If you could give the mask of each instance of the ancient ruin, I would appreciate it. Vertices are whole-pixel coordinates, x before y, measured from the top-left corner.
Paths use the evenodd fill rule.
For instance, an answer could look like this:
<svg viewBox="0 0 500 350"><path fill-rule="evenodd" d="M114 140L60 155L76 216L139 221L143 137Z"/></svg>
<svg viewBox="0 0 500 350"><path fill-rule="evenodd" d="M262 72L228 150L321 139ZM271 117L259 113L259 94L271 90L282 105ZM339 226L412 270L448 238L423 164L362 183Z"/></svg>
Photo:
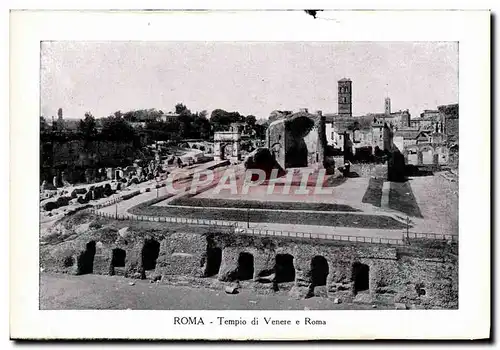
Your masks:
<svg viewBox="0 0 500 350"><path fill-rule="evenodd" d="M78 275L91 273L109 275L119 274L127 277L166 281L178 278L190 278L210 288L222 288L228 283L239 282L259 293L280 292L295 298L318 296L350 302L360 301L364 302L403 303L419 308L457 308L458 276L456 247L444 241L434 243L434 248L427 247L425 253L419 244L413 246L377 245L328 241L318 242L289 238L240 236L226 231L191 233L187 230L171 233L155 229L146 234L133 226L128 227L126 236L108 226L94 229L74 240L64 240L54 245L41 247L41 262L46 271L65 272ZM83 222L94 219L86 214L81 214Z"/></svg>
<svg viewBox="0 0 500 350"><path fill-rule="evenodd" d="M315 114L311 114L304 108L300 112L281 116L270 124L267 132L266 145L280 166L285 169L289 168L306 167L316 168L317 169L326 167L325 156L326 141L325 132L325 120L320 111Z"/></svg>
<svg viewBox="0 0 500 350"><path fill-rule="evenodd" d="M220 131L214 133L214 159L220 161L228 158L234 160L240 160L240 146L241 134L239 129L238 131L238 124L232 124L230 131Z"/></svg>

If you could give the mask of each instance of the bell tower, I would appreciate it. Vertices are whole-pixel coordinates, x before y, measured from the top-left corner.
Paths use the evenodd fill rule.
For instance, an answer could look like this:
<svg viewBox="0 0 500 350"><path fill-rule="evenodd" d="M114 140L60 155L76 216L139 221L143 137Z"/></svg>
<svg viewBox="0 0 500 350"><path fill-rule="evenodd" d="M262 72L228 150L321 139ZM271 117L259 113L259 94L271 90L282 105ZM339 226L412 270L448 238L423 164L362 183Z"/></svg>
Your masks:
<svg viewBox="0 0 500 350"><path fill-rule="evenodd" d="M338 81L338 114L341 116L345 116L352 117L352 83L350 79L344 78Z"/></svg>
<svg viewBox="0 0 500 350"><path fill-rule="evenodd" d="M389 97L386 97L385 100L385 115L390 115L391 113L391 101Z"/></svg>

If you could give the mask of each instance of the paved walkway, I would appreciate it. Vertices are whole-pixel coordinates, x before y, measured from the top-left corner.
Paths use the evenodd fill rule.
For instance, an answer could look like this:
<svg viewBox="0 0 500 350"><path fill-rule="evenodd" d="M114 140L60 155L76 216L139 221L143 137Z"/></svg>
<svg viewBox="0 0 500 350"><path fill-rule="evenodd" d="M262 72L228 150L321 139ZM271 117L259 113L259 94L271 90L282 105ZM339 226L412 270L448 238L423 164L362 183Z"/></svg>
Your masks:
<svg viewBox="0 0 500 350"><path fill-rule="evenodd" d="M427 176L411 178L410 183L413 190L413 194L422 214L423 218L412 218L414 225L414 230L420 232L434 232L458 235L459 206L458 187L458 182L452 182L442 177L438 172L432 176Z"/></svg>

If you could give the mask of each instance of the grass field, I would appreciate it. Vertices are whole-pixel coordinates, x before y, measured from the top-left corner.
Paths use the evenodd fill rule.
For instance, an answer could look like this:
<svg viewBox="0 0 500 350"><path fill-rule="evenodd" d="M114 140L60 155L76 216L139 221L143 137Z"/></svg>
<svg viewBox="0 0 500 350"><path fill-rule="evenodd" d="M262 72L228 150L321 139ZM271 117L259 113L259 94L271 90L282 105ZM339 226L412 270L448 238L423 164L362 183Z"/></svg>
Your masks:
<svg viewBox="0 0 500 350"><path fill-rule="evenodd" d="M382 229L401 229L406 228L406 225L388 216L376 215L363 215L355 213L314 213L295 211L279 211L269 210L259 211L251 210L199 208L193 207L189 208L183 207L157 206L149 205L151 206L138 206L129 210L131 214L167 217L200 218L212 220L218 220L258 222L281 223L296 225L314 225L344 227Z"/></svg>
<svg viewBox="0 0 500 350"><path fill-rule="evenodd" d="M368 187L363 197L362 202L365 203L371 204L375 206L380 207L381 206L382 190L384 180L380 178L370 178L369 181Z"/></svg>
<svg viewBox="0 0 500 350"><path fill-rule="evenodd" d="M332 211L353 212L357 212L361 211L348 205L328 203L317 203L295 202L285 202L246 200L229 199L207 198L202 198L188 197L184 197L173 200L170 204L183 206L204 207L236 208L253 209L287 210L295 210L299 211L303 210L318 211Z"/></svg>

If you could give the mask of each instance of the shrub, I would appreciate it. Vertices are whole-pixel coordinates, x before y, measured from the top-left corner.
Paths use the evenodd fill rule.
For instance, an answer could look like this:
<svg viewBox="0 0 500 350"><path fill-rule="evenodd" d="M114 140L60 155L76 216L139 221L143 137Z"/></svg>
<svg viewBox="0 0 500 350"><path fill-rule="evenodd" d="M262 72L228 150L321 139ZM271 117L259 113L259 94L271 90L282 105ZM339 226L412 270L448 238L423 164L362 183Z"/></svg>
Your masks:
<svg viewBox="0 0 500 350"><path fill-rule="evenodd" d="M67 196L61 196L57 199L56 203L58 207L64 206L68 205L70 200L71 200L71 197Z"/></svg>
<svg viewBox="0 0 500 350"><path fill-rule="evenodd" d="M54 209L58 208L58 206L56 202L48 202L43 205L43 209L47 211L50 211Z"/></svg>

